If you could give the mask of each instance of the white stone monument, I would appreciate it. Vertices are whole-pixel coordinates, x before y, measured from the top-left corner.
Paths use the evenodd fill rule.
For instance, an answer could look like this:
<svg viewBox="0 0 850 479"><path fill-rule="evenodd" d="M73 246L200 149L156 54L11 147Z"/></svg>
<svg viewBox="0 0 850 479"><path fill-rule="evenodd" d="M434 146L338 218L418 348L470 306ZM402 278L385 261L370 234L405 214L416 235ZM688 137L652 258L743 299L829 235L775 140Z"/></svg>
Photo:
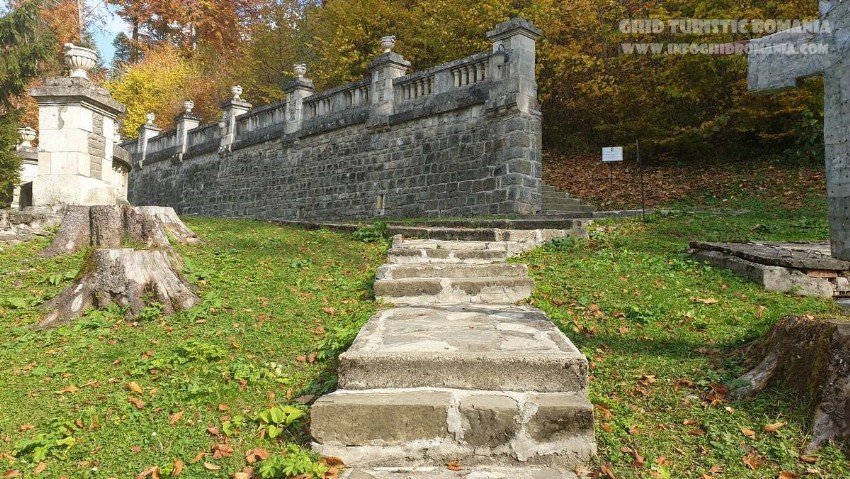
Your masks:
<svg viewBox="0 0 850 479"><path fill-rule="evenodd" d="M850 260L850 140L850 64L847 59L850 46L850 2L822 1L820 5L820 19L800 27L751 41L748 81L751 92L771 93L796 87L801 80L816 75L824 75L824 93L825 117L824 126L827 193L829 214L831 254L835 259Z"/></svg>
<svg viewBox="0 0 850 479"><path fill-rule="evenodd" d="M67 205L104 205L127 204L127 180L131 165L115 158L114 141L116 118L125 112L125 107L112 98L107 90L97 85L88 78L87 72L96 65L97 56L94 51L69 44L65 44L65 61L71 72L71 76L46 79L44 85L32 88L30 94L39 104L39 122L38 175L32 182L32 206L39 208L55 208Z"/></svg>

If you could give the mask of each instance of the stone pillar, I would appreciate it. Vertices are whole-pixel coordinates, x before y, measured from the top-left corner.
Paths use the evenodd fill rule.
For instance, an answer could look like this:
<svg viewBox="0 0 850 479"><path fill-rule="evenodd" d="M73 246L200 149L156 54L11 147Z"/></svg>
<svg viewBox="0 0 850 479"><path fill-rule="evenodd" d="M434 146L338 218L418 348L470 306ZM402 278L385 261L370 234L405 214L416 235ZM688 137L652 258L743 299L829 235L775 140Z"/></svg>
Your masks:
<svg viewBox="0 0 850 479"><path fill-rule="evenodd" d="M493 56L491 60L491 71L503 81L503 87L492 89L489 103L488 108L508 108L515 105L524 113L539 113L539 104L537 98L536 65L536 41L543 33L530 22L521 18L515 18L499 24L491 31L487 32L487 38L492 41Z"/></svg>
<svg viewBox="0 0 850 479"><path fill-rule="evenodd" d="M223 116L219 126L223 127L220 150L221 152L230 151L232 145L236 139L236 121L237 117L249 111L252 105L240 98L243 91L242 87L237 85L230 88L233 95L232 99L221 105Z"/></svg>
<svg viewBox="0 0 850 479"><path fill-rule="evenodd" d="M395 42L395 36L389 36L381 38L381 44L385 52L369 65L371 73L371 105L369 119L369 126L386 124L390 115L394 113L394 103L395 97L393 80L406 75L411 63L400 54L392 52Z"/></svg>
<svg viewBox="0 0 850 479"><path fill-rule="evenodd" d="M294 65L294 70L296 74L296 79L285 85L284 90L286 94L285 133L290 134L294 133L300 130L302 126L304 118L303 104L305 99L313 94L315 90L312 80L303 77L307 70L304 64Z"/></svg>
<svg viewBox="0 0 850 479"><path fill-rule="evenodd" d="M179 154L181 161L183 156L188 149L188 131L197 127L200 125L200 118L191 111L194 107L194 103L191 99L184 101L184 111L176 117L176 125L179 145L181 145L181 150Z"/></svg>
<svg viewBox="0 0 850 479"><path fill-rule="evenodd" d="M124 107L112 98L108 91L88 80L86 72L96 64L96 54L92 50L65 44L65 61L73 73L72 77L47 78L42 86L35 87L29 92L39 105L39 120L40 142L38 156L38 177L33 184L33 204L37 207L50 207L66 205L116 204L115 192L105 177L112 168L112 161L114 125L116 118L125 111Z"/></svg>
<svg viewBox="0 0 850 479"><path fill-rule="evenodd" d="M21 139L20 144L16 146L16 151L22 162L20 173L20 183L14 187L11 209L21 209L31 205L32 201L32 182L38 175L38 154L37 149L33 147L32 143L37 137L36 130L30 127L25 127L17 129Z"/></svg>
<svg viewBox="0 0 850 479"><path fill-rule="evenodd" d="M138 167L143 167L146 157L147 145L149 140L159 135L161 131L154 123L155 117L154 113L150 112L146 114L146 123L140 126L138 130L138 144L137 148L140 155L140 159L138 163Z"/></svg>

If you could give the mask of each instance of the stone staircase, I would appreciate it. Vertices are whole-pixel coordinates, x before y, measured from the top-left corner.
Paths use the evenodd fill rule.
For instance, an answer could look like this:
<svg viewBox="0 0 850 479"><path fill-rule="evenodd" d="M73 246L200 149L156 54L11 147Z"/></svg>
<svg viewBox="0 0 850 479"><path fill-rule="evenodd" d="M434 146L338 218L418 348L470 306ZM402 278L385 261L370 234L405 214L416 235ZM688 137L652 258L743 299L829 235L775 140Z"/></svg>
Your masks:
<svg viewBox="0 0 850 479"><path fill-rule="evenodd" d="M591 216L596 208L580 199L574 198L568 193L551 186L544 184L541 189L542 195L542 215L547 216L573 216L578 217Z"/></svg>
<svg viewBox="0 0 850 479"><path fill-rule="evenodd" d="M311 431L316 452L342 458L349 467L344 477L351 479L574 479L573 467L586 463L597 453L593 432L593 408L587 398L587 360L540 309L514 304L532 294L533 284L525 265L505 263L506 259L555 237L582 233L573 230L477 231L474 241L451 240L462 233L447 228L445 233L431 233L429 239L394 239L387 264L379 268L374 290L377 298L396 306L378 313L365 326L350 349L339 358L339 390L316 401L311 412Z"/></svg>

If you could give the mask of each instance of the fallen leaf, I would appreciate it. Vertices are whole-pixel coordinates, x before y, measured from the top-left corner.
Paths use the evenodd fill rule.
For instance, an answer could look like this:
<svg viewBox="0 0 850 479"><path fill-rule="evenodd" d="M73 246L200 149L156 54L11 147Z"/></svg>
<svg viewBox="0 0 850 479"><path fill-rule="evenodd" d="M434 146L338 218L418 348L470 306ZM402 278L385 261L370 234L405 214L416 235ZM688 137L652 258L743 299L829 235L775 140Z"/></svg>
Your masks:
<svg viewBox="0 0 850 479"><path fill-rule="evenodd" d="M270 457L270 453L264 448L256 448L248 450L245 454L246 461L250 464L260 461L262 461Z"/></svg>
<svg viewBox="0 0 850 479"><path fill-rule="evenodd" d="M321 462L330 467L341 466L345 466L344 462L341 458L333 456L326 456L321 458L320 462Z"/></svg>
<svg viewBox="0 0 850 479"><path fill-rule="evenodd" d="M131 391L138 394L143 394L144 392L143 388L137 383L132 381L128 383L127 382L126 388Z"/></svg>
<svg viewBox="0 0 850 479"><path fill-rule="evenodd" d="M718 300L717 300L713 298L699 298L693 297L695 298L691 298L691 301L697 303L701 303L707 305L712 305L718 303Z"/></svg>
<svg viewBox="0 0 850 479"><path fill-rule="evenodd" d="M459 462L455 461L451 461L447 463L447 468L452 471L458 471L462 469L462 468Z"/></svg>
<svg viewBox="0 0 850 479"><path fill-rule="evenodd" d="M182 418L184 414L184 410L181 410L170 415L169 417L169 421L170 425L174 425L175 424Z"/></svg>
<svg viewBox="0 0 850 479"><path fill-rule="evenodd" d="M185 465L183 461L179 459L178 459L174 462L171 474L173 477L177 477L181 474L183 470Z"/></svg>
<svg viewBox="0 0 850 479"><path fill-rule="evenodd" d="M688 426L692 426L697 424L697 421L696 421L692 419L687 419L683 421L683 425Z"/></svg>
<svg viewBox="0 0 850 479"><path fill-rule="evenodd" d="M134 405L139 409L143 409L145 406L145 402L138 398L131 396L129 397L128 398L128 402L132 403Z"/></svg>
<svg viewBox="0 0 850 479"><path fill-rule="evenodd" d="M325 313L332 316L333 315L337 312L336 308L329 307L325 307L321 310Z"/></svg>
<svg viewBox="0 0 850 479"><path fill-rule="evenodd" d="M613 432L613 428L610 424L606 423L602 423L601 425L600 423L600 428L604 431L608 433L612 433Z"/></svg>
<svg viewBox="0 0 850 479"><path fill-rule="evenodd" d="M763 428L765 432L772 433L777 431L788 424L787 422L776 422L778 423L774 423L764 426L764 428Z"/></svg>
<svg viewBox="0 0 850 479"><path fill-rule="evenodd" d="M39 474L44 471L47 467L47 464L44 462L39 462L35 469L33 471L34 474Z"/></svg>
<svg viewBox="0 0 850 479"><path fill-rule="evenodd" d="M218 406L218 410L224 412L222 411L226 411L230 408L229 407L227 404L221 403Z"/></svg>
<svg viewBox="0 0 850 479"><path fill-rule="evenodd" d="M69 385L57 392L61 394L66 393L75 393L79 391L79 390L80 389L73 385Z"/></svg>
<svg viewBox="0 0 850 479"><path fill-rule="evenodd" d="M206 428L207 433L214 436L220 436L220 433L217 427L213 426Z"/></svg>
<svg viewBox="0 0 850 479"><path fill-rule="evenodd" d="M205 452L202 452L198 454L191 460L190 459L190 463L194 463L192 464L199 462L209 454Z"/></svg>
<svg viewBox="0 0 850 479"><path fill-rule="evenodd" d="M777 479L795 479L799 477L800 477L800 475L796 473L789 471L781 471L779 474Z"/></svg>
<svg viewBox="0 0 850 479"><path fill-rule="evenodd" d="M242 472L237 472L233 474L233 479L250 479L251 476L249 474Z"/></svg>
<svg viewBox="0 0 850 479"><path fill-rule="evenodd" d="M750 452L742 458L743 462L746 466L752 470L756 470L760 467L765 463L765 458L757 453L755 452Z"/></svg>
<svg viewBox="0 0 850 479"><path fill-rule="evenodd" d="M307 363L314 363L317 357L316 353L311 353L307 355L306 358Z"/></svg>
<svg viewBox="0 0 850 479"><path fill-rule="evenodd" d="M156 466L149 466L149 467L145 469L136 476L136 479L144 479L155 474L154 478L155 477L158 477L158 467Z"/></svg>
<svg viewBox="0 0 850 479"><path fill-rule="evenodd" d="M21 471L16 469L12 470L9 470L5 471L3 477L4 479L8 478L21 477L22 475Z"/></svg>
<svg viewBox="0 0 850 479"><path fill-rule="evenodd" d="M140 453L142 450L141 446L135 445L137 446L132 446L128 449L132 450L130 451L136 453Z"/></svg>
<svg viewBox="0 0 850 479"><path fill-rule="evenodd" d="M36 427L33 425L28 423L20 426L18 429L21 432L34 429Z"/></svg>
<svg viewBox="0 0 850 479"><path fill-rule="evenodd" d="M639 383L645 386L647 386L653 384L656 380L656 376L654 375L642 375L640 379L639 378Z"/></svg>
<svg viewBox="0 0 850 479"><path fill-rule="evenodd" d="M206 461L203 465L204 468L208 470L220 470L221 468L222 467L215 464L207 462Z"/></svg>
<svg viewBox="0 0 850 479"><path fill-rule="evenodd" d="M600 468L600 472L605 474L609 479L616 479L616 477L611 469L609 465L602 465Z"/></svg>
<svg viewBox="0 0 850 479"><path fill-rule="evenodd" d="M212 448L213 454L213 458L217 459L229 457L233 455L233 447L227 444L214 444Z"/></svg>
<svg viewBox="0 0 850 479"><path fill-rule="evenodd" d="M805 455L801 455L800 458L803 462L810 463L812 464L817 462L818 458L814 456Z"/></svg>
<svg viewBox="0 0 850 479"><path fill-rule="evenodd" d="M741 428L741 431L743 435L749 438L754 438L756 437L756 433L754 430L746 428Z"/></svg>

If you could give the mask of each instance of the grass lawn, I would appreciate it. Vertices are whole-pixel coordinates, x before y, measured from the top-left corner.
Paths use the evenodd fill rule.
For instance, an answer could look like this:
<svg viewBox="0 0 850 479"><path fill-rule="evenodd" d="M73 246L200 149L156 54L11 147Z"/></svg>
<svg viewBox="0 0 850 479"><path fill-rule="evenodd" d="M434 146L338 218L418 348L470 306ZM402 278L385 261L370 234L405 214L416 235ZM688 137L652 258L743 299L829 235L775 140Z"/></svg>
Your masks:
<svg viewBox="0 0 850 479"><path fill-rule="evenodd" d="M201 247L180 247L188 277L200 287L203 305L166 319L151 307L137 324L125 323L117 310L93 313L69 326L47 331L29 330L39 317L38 305L67 286L82 262L82 254L44 261L36 256L47 240L5 248L0 253L0 372L0 473L5 477L130 478L158 466L158 477L227 478L249 466L263 477L321 476L327 468L305 452L309 398L334 387L333 358L377 307L372 300L371 285L376 267L383 261L387 243L363 243L350 235L286 228L254 221L190 219L186 222L206 241ZM781 210L752 200L722 206L751 211L737 216L695 214L597 223L589 241L562 240L517 259L528 263L538 285L531 302L545 310L591 360L591 400L597 405L598 477L635 478L776 478L782 470L806 477L841 478L850 476L850 462L837 446L828 446L808 462L799 458L812 410L804 400L773 391L750 401L729 401L723 393L746 368L740 346L760 336L783 314L836 314L832 302L764 292L749 282L690 260L686 253L687 240L764 239L826 239L827 233L824 202L814 199L795 211ZM787 423L774 432L764 432L765 425Z"/></svg>

